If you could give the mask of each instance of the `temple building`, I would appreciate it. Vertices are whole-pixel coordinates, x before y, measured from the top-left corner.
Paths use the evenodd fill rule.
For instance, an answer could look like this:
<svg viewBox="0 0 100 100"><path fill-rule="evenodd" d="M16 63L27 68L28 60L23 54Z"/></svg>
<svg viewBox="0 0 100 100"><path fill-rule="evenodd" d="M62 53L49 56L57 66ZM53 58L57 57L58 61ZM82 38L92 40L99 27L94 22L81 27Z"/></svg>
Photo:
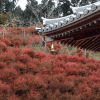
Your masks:
<svg viewBox="0 0 100 100"><path fill-rule="evenodd" d="M59 42L73 46L78 47L85 49L96 51L100 52L100 1L97 2L89 5L78 7L71 7L73 11L73 14L72 14L64 17L52 19L47 19L42 17L43 23L43 27L37 31L41 32L44 36L50 37L53 40L51 41L55 41Z"/></svg>

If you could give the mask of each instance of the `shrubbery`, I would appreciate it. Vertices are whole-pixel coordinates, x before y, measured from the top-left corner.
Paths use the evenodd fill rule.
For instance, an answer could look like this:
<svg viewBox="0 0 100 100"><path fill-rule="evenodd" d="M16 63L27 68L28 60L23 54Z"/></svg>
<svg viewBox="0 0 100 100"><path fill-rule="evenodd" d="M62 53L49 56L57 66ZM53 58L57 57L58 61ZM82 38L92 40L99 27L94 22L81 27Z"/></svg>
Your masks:
<svg viewBox="0 0 100 100"><path fill-rule="evenodd" d="M77 50L77 55L73 54L73 55L68 56L66 52L64 52L60 54L55 55L49 54L45 54L47 53L39 51L35 52L32 48L26 47L22 50L21 51L20 45L23 44L23 40L18 34L17 36L11 35L15 37L10 39L6 38L1 38L0 45L0 100L99 100L100 98L100 61L92 58L85 57L82 50L80 49ZM61 48L60 44L55 43L55 50L59 51ZM48 50L52 49L51 48L51 44L53 43L47 43ZM27 39L27 45L31 40L32 42L32 37ZM38 35L34 38L36 39L35 43L38 43ZM8 47L11 43L13 44L13 48L8 48ZM29 28L30 32L34 32L31 30L35 27L31 27L33 28ZM16 30L19 32L16 32L16 33L20 32L20 28ZM15 33L14 31L13 34L15 34ZM28 28L25 29L28 30Z"/></svg>
<svg viewBox="0 0 100 100"><path fill-rule="evenodd" d="M100 77L100 61L96 61L95 59L91 58L86 58L83 54L81 50L77 50L82 53L75 55L71 56L73 55L68 56L65 52L61 54L56 55L46 54L45 53L40 51L36 52L32 49L27 47L22 50L18 48L13 47L12 49L9 48L8 50L4 52L2 50L0 57L0 85L1 83L0 92L0 98L4 99L13 100L11 99L18 100L29 100L34 99L41 100L39 99L45 100L49 100L53 99L58 100L64 100L62 99L68 100L72 100L70 99L77 100L75 99L84 100L90 100L94 98L97 98L94 100L100 99L99 94L100 89L99 91L100 80L99 75ZM3 49L7 45L2 43L1 42L2 46L1 49Z"/></svg>

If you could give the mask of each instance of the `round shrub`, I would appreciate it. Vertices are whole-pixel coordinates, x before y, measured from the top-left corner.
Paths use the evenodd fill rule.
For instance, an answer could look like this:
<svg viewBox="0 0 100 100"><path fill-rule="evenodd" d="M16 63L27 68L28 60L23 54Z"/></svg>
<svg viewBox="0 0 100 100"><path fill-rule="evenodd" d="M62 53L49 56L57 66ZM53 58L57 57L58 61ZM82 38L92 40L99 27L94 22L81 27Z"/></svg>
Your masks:
<svg viewBox="0 0 100 100"><path fill-rule="evenodd" d="M24 48L21 52L21 53L26 54L27 54L31 57L34 58L35 56L35 51L33 49L29 48Z"/></svg>

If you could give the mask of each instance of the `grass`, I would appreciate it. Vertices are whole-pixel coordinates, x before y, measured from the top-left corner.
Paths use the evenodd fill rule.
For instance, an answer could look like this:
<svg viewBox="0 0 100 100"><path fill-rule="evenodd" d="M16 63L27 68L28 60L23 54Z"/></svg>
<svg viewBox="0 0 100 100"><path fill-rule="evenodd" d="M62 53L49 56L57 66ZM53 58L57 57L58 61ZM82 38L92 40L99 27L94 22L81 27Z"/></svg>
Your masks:
<svg viewBox="0 0 100 100"><path fill-rule="evenodd" d="M35 46L31 46L32 50L33 48L35 52L38 51L43 51L41 52L45 51L45 46L41 46L37 44L33 45Z"/></svg>
<svg viewBox="0 0 100 100"><path fill-rule="evenodd" d="M95 52L93 55L92 51L87 50L88 54L89 52L90 58L95 58L96 60L100 60L100 53L99 52Z"/></svg>

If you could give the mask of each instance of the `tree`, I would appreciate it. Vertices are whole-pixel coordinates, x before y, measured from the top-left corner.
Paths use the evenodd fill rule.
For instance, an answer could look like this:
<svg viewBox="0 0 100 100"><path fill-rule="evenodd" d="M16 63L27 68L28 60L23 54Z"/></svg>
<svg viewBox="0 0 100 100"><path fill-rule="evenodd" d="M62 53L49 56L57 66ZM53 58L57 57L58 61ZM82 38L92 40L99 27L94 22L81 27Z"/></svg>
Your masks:
<svg viewBox="0 0 100 100"><path fill-rule="evenodd" d="M71 4L73 7L82 6L89 5L87 4L93 3L99 0L71 0Z"/></svg>
<svg viewBox="0 0 100 100"><path fill-rule="evenodd" d="M23 12L23 19L25 22L25 26L30 25L30 21L33 22L35 22L33 21L37 19L36 18L34 14L31 9L30 9L28 5L27 5L25 10Z"/></svg>
<svg viewBox="0 0 100 100"><path fill-rule="evenodd" d="M27 0L28 4L27 5L31 10L37 19L38 22L41 23L39 17L39 13L38 12L40 8L38 6L38 2L35 0Z"/></svg>
<svg viewBox="0 0 100 100"><path fill-rule="evenodd" d="M62 11L64 17L65 16L69 15L73 13L72 9L70 7L71 4L69 0L65 0L61 1L62 5L61 3L61 7Z"/></svg>
<svg viewBox="0 0 100 100"><path fill-rule="evenodd" d="M99 0L81 0L80 5L81 6L87 5L93 3L94 3Z"/></svg>
<svg viewBox="0 0 100 100"><path fill-rule="evenodd" d="M12 5L14 4L10 1L8 0L0 0L0 13L7 13L8 11L12 11L15 6L16 5Z"/></svg>
<svg viewBox="0 0 100 100"><path fill-rule="evenodd" d="M22 10L20 6L19 6L15 8L13 12L12 12L15 17L20 17L18 18L23 19L23 15L24 11Z"/></svg>
<svg viewBox="0 0 100 100"><path fill-rule="evenodd" d="M71 4L73 7L77 7L80 0L71 0Z"/></svg>
<svg viewBox="0 0 100 100"><path fill-rule="evenodd" d="M50 18L51 15L54 9L55 3L54 4L53 0L42 0L41 3L41 8L42 8L40 12L44 18L45 17Z"/></svg>
<svg viewBox="0 0 100 100"><path fill-rule="evenodd" d="M7 14L1 13L0 16L0 24L4 24L2 25L6 24L9 19L8 17L10 13L10 12L5 13Z"/></svg>
<svg viewBox="0 0 100 100"><path fill-rule="evenodd" d="M70 7L71 4L69 0L59 0L57 6L57 7L54 11L54 15L56 15L57 14L59 18L60 15L65 16L66 16L73 13L71 8Z"/></svg>

